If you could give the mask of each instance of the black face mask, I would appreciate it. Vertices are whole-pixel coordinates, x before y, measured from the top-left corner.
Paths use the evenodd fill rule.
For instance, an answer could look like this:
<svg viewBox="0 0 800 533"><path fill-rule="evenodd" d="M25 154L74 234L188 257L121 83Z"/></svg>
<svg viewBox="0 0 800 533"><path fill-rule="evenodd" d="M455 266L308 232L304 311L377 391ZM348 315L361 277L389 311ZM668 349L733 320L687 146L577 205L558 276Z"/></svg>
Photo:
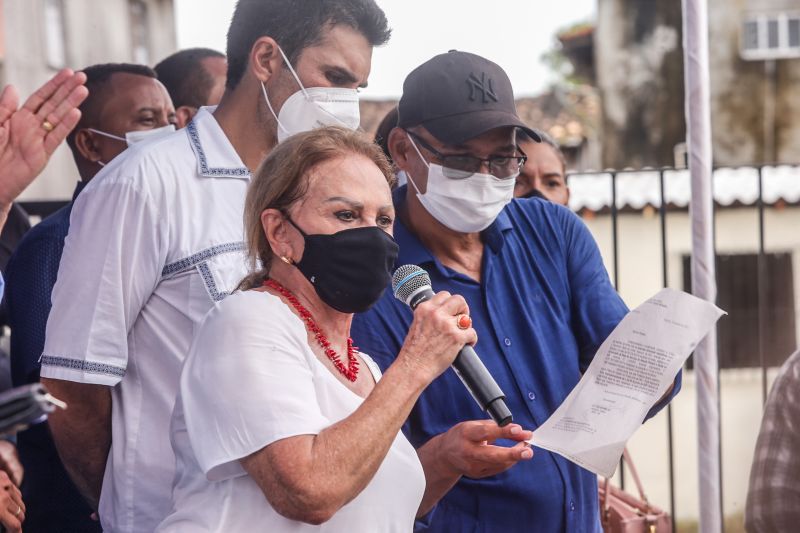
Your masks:
<svg viewBox="0 0 800 533"><path fill-rule="evenodd" d="M343 313L365 312L377 302L390 282L392 270L398 255L399 247L390 235L378 227L365 227L349 229L332 234L320 234L308 235L290 219L288 219L304 237L305 246L302 259L295 265L311 283L322 301L331 307Z"/></svg>

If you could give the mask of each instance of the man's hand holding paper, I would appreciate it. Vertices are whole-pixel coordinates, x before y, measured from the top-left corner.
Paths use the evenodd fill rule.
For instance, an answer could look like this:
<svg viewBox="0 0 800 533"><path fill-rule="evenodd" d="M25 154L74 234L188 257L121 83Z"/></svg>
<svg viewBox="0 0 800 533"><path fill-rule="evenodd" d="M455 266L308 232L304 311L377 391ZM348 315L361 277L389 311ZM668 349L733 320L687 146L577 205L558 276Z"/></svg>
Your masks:
<svg viewBox="0 0 800 533"><path fill-rule="evenodd" d="M613 475L626 442L643 422L648 411L670 388L676 375L699 341L707 334L724 312L712 304L681 291L663 289L627 315L601 346L581 380L550 418L534 432L530 443L559 454L597 474L608 477Z"/></svg>

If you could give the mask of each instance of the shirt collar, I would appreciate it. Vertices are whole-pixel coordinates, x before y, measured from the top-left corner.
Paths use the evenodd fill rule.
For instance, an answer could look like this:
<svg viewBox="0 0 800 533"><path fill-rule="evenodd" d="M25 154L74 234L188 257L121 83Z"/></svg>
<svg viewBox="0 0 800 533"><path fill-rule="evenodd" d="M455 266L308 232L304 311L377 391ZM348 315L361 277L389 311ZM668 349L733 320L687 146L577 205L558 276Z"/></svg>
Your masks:
<svg viewBox="0 0 800 533"><path fill-rule="evenodd" d="M77 182L72 198L73 203L74 202L80 193L85 187L88 183L89 182L85 181L82 180Z"/></svg>
<svg viewBox="0 0 800 533"><path fill-rule="evenodd" d="M513 225L507 211L507 206L505 206L493 223L486 229L482 233L483 238L494 253L499 253L503 246L505 241L504 236L505 233L513 229Z"/></svg>
<svg viewBox="0 0 800 533"><path fill-rule="evenodd" d="M394 226L394 237L399 247L398 265L405 264L411 264L422 265L428 263L440 264L433 255L411 231L405 226L398 216ZM513 229L513 225L507 213L507 208L504 208L493 223L481 233L484 241L494 253L499 253L504 244L504 233ZM393 202L395 207L398 211L406 201L407 185L403 185L393 192Z"/></svg>
<svg viewBox="0 0 800 533"><path fill-rule="evenodd" d="M185 128L198 163L198 173L203 177L250 179L250 171L243 163L213 115L216 106L200 107L194 118Z"/></svg>

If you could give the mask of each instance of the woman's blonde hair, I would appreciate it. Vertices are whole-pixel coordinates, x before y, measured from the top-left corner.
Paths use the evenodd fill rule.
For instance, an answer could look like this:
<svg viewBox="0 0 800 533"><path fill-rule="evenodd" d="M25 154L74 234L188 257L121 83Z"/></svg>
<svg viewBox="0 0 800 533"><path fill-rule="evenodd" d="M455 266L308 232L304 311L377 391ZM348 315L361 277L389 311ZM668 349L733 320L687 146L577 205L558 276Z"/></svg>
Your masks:
<svg viewBox="0 0 800 533"><path fill-rule="evenodd" d="M239 284L239 289L246 290L260 286L267 277L274 254L265 235L261 222L261 213L267 209L275 209L285 213L293 203L304 196L308 189L308 177L311 171L320 164L350 154L362 155L372 161L381 171L390 185L395 180L392 168L381 149L363 134L340 127L330 126L291 136L274 148L255 173L249 186L244 209L244 223L250 274Z"/></svg>

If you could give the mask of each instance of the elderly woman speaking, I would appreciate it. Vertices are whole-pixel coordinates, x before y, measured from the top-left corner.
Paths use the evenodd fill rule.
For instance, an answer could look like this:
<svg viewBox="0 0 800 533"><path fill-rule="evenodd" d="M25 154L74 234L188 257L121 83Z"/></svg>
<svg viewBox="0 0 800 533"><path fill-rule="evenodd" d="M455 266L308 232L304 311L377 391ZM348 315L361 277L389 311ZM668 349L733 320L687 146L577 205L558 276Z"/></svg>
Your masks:
<svg viewBox="0 0 800 533"><path fill-rule="evenodd" d="M501 429L486 421L472 423L470 431L453 431L437 453L417 453L399 430L422 390L451 364L461 346L477 342L476 332L461 317L470 313L462 297L443 292L417 308L405 343L395 362L383 375L367 354L360 353L348 336L353 313L368 309L386 289L398 249L391 233L395 215L390 192L391 169L379 148L357 133L338 128L323 128L289 138L273 151L255 175L245 203L245 227L253 271L242 284L242 290L226 298L205 318L184 366L172 426L172 442L177 460L172 512L158 531L342 531L355 532L412 531L415 516L427 513L462 474L492 475L533 454L522 442L508 448L486 445L496 438L523 440L531 435L514 424Z"/></svg>

